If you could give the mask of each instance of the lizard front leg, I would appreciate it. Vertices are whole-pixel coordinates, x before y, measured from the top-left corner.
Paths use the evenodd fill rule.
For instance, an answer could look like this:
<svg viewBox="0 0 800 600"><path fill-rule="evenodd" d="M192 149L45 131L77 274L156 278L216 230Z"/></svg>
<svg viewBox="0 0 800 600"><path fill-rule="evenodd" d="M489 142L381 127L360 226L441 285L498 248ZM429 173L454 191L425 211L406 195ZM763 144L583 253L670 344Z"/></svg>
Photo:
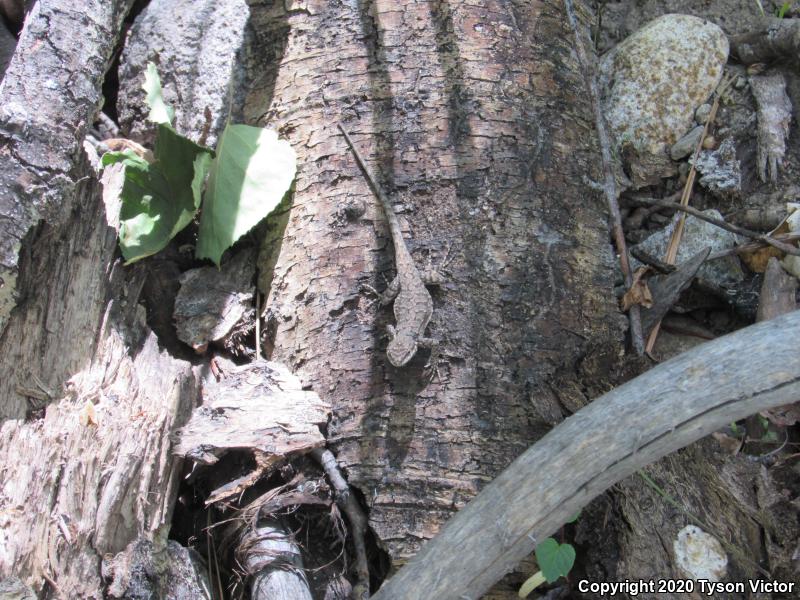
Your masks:
<svg viewBox="0 0 800 600"><path fill-rule="evenodd" d="M400 291L400 282L398 277L395 277L392 281L388 283L386 288L382 293L377 291L374 287L362 283L361 287L362 291L365 291L376 296L381 306L385 306L392 303Z"/></svg>
<svg viewBox="0 0 800 600"><path fill-rule="evenodd" d="M421 279L426 286L441 286L445 279L443 272L452 260L450 257L450 246L448 245L444 258L438 267L434 267L430 251L428 253L428 263L425 269L420 274Z"/></svg>

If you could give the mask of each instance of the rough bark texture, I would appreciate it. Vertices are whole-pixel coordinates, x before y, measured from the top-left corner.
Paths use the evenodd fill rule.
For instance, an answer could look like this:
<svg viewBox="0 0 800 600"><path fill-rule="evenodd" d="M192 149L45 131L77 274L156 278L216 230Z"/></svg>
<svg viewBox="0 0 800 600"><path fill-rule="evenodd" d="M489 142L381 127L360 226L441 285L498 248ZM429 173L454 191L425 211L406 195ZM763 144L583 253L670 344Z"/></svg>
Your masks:
<svg viewBox="0 0 800 600"><path fill-rule="evenodd" d="M165 100L176 108L175 128L185 134L197 136L209 126L207 142L212 148L227 118L230 105L243 92L233 81L237 64L234 59L243 41L248 12L245 0L151 0L133 26L122 57L119 73L121 87L118 107L121 127L134 138L146 138L153 124L146 122L147 108L141 85L146 64L150 61L156 63L162 83Z"/></svg>
<svg viewBox="0 0 800 600"><path fill-rule="evenodd" d="M132 353L131 343L116 331L110 331L90 366L70 379L66 397L48 407L43 419L31 421L7 420L0 430L0 456L5 457L0 477L4 483L0 495L1 531L0 576L18 574L40 591L46 575L70 598L103 598L103 588L99 567L102 556L117 554L142 533L152 531L170 519L179 465L170 454L170 433L187 418L198 392L198 383L189 365L159 352L154 335L149 334ZM142 333L143 319L139 314L138 330Z"/></svg>
<svg viewBox="0 0 800 600"><path fill-rule="evenodd" d="M246 121L277 128L298 151L299 167L293 204L266 305L274 358L292 365L334 408L330 437L351 481L371 500L370 523L397 562L408 558L454 512L535 439L598 392L579 383L600 379L609 350L618 350L622 326L612 293L614 266L601 199L597 193L586 194L586 180L599 178L594 128L561 2L440 3L380 1L367 3L293 2L289 11L280 3L251 2L251 44L245 57L250 86L244 112ZM392 311L378 310L358 294L361 283L381 287L393 268L391 244L382 212L335 126L343 121L395 203L411 252L423 267L428 250L440 258L451 247L450 281L435 296L430 334L442 340L439 377L430 382L421 376L424 354L398 370L386 360L384 332ZM357 221L342 218L343 208L354 199L364 204L366 215Z"/></svg>
<svg viewBox="0 0 800 600"><path fill-rule="evenodd" d="M178 102L180 130L198 137L205 126L204 107L210 106L212 131L223 122L228 84L235 118L280 129L297 150L300 166L292 208L270 228L261 275L268 282L266 347L271 358L288 364L335 411L328 432L350 482L368 498L371 526L399 565L516 456L567 415L607 390L608 370L620 353L623 322L611 293L615 272L602 201L587 183L601 178L591 113L561 1L422 2L413 0L252 2L246 41L238 63L232 64L240 20L224 21L237 0L218 3L175 3L175 22L186 23L170 35L170 12L135 29L122 80L122 101L135 106L145 59L162 55L168 98ZM100 597L100 552L118 553L162 523L169 511L173 474L166 441L196 396L197 374L186 364L161 353L136 314L143 273L114 263L115 233L106 227L97 189L81 178L95 176L78 161L80 142L98 102L102 76L127 2L89 2L73 14L63 2L41 0L0 91L0 277L7 310L12 288L18 289L18 303L0 340L0 417L20 419L5 423L0 437L3 471L0 577L22 567L29 582L41 591L45 574L75 597ZM690 510L712 521L721 533L789 578L798 534L790 501L754 461L724 456L708 441L655 466L649 472ZM371 306L357 291L365 283L381 288L394 267L385 217L335 128L343 120L395 203L411 252L423 267L429 250L438 258L451 248L450 281L435 295L431 335L442 340L439 376L430 382L421 377L425 353L400 370L387 363L383 332L392 311ZM665 546L686 519L634 478L592 505L578 524L579 554L593 580L663 577L673 568ZM25 414L55 399L43 419L24 422ZM85 385L65 397L60 388L74 374ZM196 58L210 52L227 59L217 62ZM207 96L189 93L212 80ZM195 40L222 40L212 49ZM49 521L30 507L47 507ZM183 55L170 45L192 47Z"/></svg>
<svg viewBox="0 0 800 600"><path fill-rule="evenodd" d="M130 1L73 3L41 0L29 16L13 60L0 87L0 246L0 275L3 279L0 340L0 462L2 469L0 495L0 576L19 575L42 595L102 599L101 558L120 552L132 541L170 520L178 463L170 454L170 433L186 419L197 395L197 376L189 364L160 351L156 340L144 324L144 310L137 304L144 274L136 269L123 271L115 259L116 233L107 227L95 173L85 165L81 143L101 101L101 84Z"/></svg>
<svg viewBox="0 0 800 600"><path fill-rule="evenodd" d="M800 19L782 19L771 17L762 19L760 28L750 32L735 37L731 40L732 52L740 62L748 65L756 63L768 63L778 58L787 58L796 62L798 51L800 47Z"/></svg>
<svg viewBox="0 0 800 600"><path fill-rule="evenodd" d="M246 450L264 453L274 462L324 446L325 441L319 429L327 422L328 408L315 393L302 390L296 377L281 364L261 362L238 366L226 360L222 379L218 382L212 379L206 382L203 391L203 406L193 413L192 418L179 432L173 452L188 457L201 464L214 464L222 455L232 450Z"/></svg>
<svg viewBox="0 0 800 600"><path fill-rule="evenodd" d="M0 334L21 292L17 281L19 254L23 237L40 218L53 225L63 224L70 216L78 182L83 173L79 168L84 135L101 103L101 85L124 17L134 0L92 0L78 4L67 0L44 0L37 3L28 17L14 56L0 84L0 237ZM2 416L13 414L3 408ZM54 378L64 374L54 371Z"/></svg>

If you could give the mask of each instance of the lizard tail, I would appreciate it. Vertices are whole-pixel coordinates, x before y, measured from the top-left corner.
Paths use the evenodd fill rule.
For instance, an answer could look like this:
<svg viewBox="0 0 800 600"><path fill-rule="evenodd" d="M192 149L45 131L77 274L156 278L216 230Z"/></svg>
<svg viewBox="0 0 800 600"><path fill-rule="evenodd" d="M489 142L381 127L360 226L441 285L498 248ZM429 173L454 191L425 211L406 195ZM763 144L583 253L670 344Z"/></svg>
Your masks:
<svg viewBox="0 0 800 600"><path fill-rule="evenodd" d="M374 175L366 163L346 130L340 122L338 126L354 156L358 165L364 173L368 183L374 193L378 198L380 202L390 228L395 247L398 243L402 244L402 234L399 222L389 199L383 190L378 184Z"/></svg>

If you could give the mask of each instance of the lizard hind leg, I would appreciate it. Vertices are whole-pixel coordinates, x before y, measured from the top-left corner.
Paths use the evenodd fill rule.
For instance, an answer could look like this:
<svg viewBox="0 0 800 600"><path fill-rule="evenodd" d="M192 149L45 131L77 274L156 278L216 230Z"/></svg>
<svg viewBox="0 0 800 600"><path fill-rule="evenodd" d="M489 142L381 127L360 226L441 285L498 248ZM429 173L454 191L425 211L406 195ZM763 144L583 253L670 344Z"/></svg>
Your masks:
<svg viewBox="0 0 800 600"><path fill-rule="evenodd" d="M428 382L431 382L435 379L441 380L439 369L439 365L442 360L440 350L439 340L428 337L423 337L418 340L419 346L430 350L430 355L424 367L424 372Z"/></svg>
<svg viewBox="0 0 800 600"><path fill-rule="evenodd" d="M428 250L428 263L424 271L421 272L421 278L426 286L440 286L445 281L445 277L443 273L447 266L454 260L450 257L451 245L448 243L444 258L438 267L434 267L431 252Z"/></svg>

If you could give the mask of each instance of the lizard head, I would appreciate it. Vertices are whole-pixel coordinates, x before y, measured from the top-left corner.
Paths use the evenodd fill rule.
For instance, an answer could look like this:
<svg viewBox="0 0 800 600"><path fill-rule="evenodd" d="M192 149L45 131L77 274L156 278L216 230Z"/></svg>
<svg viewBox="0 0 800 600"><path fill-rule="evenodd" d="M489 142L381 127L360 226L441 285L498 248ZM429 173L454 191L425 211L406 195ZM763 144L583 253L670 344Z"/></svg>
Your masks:
<svg viewBox="0 0 800 600"><path fill-rule="evenodd" d="M414 336L407 333L403 333L397 332L390 341L387 347L387 356L391 364L396 367L401 367L408 363L417 351L417 342Z"/></svg>

